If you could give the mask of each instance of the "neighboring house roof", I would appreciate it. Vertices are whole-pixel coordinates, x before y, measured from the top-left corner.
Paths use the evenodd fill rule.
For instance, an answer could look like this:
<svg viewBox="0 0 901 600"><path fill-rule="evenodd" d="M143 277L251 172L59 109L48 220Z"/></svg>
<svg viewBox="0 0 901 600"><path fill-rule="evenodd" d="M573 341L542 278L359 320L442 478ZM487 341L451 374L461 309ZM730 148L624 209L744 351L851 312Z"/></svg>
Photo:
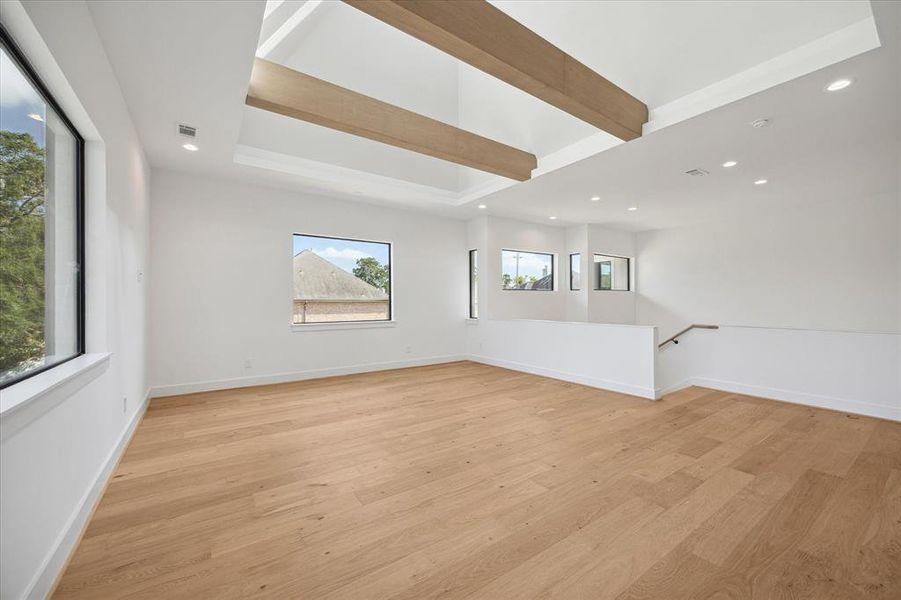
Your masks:
<svg viewBox="0 0 901 600"><path fill-rule="evenodd" d="M308 248L295 255L293 260L294 284L294 299L302 300L387 300L388 296L383 290L371 285L316 254Z"/></svg>
<svg viewBox="0 0 901 600"><path fill-rule="evenodd" d="M542 290L553 290L553 274L549 274L533 282L528 282L524 283L521 289Z"/></svg>

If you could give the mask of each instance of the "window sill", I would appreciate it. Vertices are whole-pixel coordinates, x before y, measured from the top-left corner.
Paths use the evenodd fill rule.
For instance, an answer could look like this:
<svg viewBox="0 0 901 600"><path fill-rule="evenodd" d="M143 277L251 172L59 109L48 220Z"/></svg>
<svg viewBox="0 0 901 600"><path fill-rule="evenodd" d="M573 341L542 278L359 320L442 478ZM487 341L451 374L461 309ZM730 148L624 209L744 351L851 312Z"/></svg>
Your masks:
<svg viewBox="0 0 901 600"><path fill-rule="evenodd" d="M389 321L376 321L316 323L298 324L291 324L291 332L303 332L333 330L342 330L347 329L351 330L391 328L395 327L397 322L394 320Z"/></svg>
<svg viewBox="0 0 901 600"><path fill-rule="evenodd" d="M465 319L465 322L469 325L478 325L479 323L479 319L477 318L472 318L470 317Z"/></svg>
<svg viewBox="0 0 901 600"><path fill-rule="evenodd" d="M12 385L0 392L0 417L3 417L70 381L80 378L92 377L100 373L100 367L107 365L111 353L93 353L79 356L39 374Z"/></svg>

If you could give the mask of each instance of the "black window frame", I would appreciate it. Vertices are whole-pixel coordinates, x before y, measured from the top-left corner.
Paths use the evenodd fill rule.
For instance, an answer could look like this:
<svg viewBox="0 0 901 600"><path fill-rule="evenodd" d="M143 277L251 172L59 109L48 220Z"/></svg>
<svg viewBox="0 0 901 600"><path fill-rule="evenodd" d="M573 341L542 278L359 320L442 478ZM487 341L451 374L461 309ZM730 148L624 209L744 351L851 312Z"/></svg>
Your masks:
<svg viewBox="0 0 901 600"><path fill-rule="evenodd" d="M85 163L84 139L55 99L4 26L0 22L0 43L16 65L34 87L39 96L56 114L60 120L72 135L75 141L75 165L76 169L75 194L76 259L77 263L76 302L76 352L67 358L29 370L0 383L0 389L4 389L64 364L86 354L85 265L85 195L84 191L85 171Z"/></svg>
<svg viewBox="0 0 901 600"><path fill-rule="evenodd" d="M469 253L469 319L478 319L477 283L478 271L478 249L470 249Z"/></svg>
<svg viewBox="0 0 901 600"><path fill-rule="evenodd" d="M557 291L556 282L555 266L556 258L554 253L532 251L507 248L501 248L501 261L502 265L501 272L503 277L503 252L511 252L531 254L542 256L547 256L551 259L550 263L551 267L550 273L551 279L551 289L534 288L530 289L522 288L510 288L504 287L502 277L501 288L504 291L544 292L552 292Z"/></svg>
<svg viewBox="0 0 901 600"><path fill-rule="evenodd" d="M569 270L570 278L569 287L570 291L581 291L581 283L582 279L581 274L581 253L570 253L569 256ZM579 257L579 274L580 276L579 287L573 287L573 257Z"/></svg>
<svg viewBox="0 0 901 600"><path fill-rule="evenodd" d="M632 260L631 257L598 252L592 252L592 264L597 265L593 270L595 274L595 282L593 287L593 291L608 292L632 292L631 286L632 282L631 273ZM622 259L626 261L626 289L600 288L600 274L599 269L601 264L593 259L598 256L603 257Z"/></svg>
<svg viewBox="0 0 901 600"><path fill-rule="evenodd" d="M332 325L385 323L394 322L394 292L395 286L393 264L393 255L394 247L392 242L377 240L371 240L355 238L303 233L294 231L292 234L292 249L294 236L312 237L321 239L367 243L376 244L383 244L388 246L389 288L388 295L388 319L382 319L350 320L340 321L326 321L303 323L295 323L293 320L293 306L292 311L291 327L304 327L308 326L317 327ZM293 289L293 266L292 268L292 291Z"/></svg>

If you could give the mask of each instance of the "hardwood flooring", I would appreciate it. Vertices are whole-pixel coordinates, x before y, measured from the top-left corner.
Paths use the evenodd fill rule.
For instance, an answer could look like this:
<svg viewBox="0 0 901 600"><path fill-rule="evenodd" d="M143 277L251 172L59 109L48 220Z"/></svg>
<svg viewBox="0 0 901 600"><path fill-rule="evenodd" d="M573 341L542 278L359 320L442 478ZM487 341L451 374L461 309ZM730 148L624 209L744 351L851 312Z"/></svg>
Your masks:
<svg viewBox="0 0 901 600"><path fill-rule="evenodd" d="M56 591L55 598L204 599L254 598L355 599L703 599L901 599L901 424L699 388L688 388L656 402L474 363L458 363L153 400Z"/></svg>

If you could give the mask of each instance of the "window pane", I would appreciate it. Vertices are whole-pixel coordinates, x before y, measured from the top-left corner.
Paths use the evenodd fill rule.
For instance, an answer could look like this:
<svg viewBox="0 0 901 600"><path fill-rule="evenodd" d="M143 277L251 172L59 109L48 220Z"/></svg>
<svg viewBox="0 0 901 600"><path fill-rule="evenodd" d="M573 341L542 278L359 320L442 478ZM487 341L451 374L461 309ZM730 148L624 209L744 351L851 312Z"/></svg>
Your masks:
<svg viewBox="0 0 901 600"><path fill-rule="evenodd" d="M293 238L293 307L293 320L294 324L333 322L364 321L383 321L391 319L391 246L387 243L295 234Z"/></svg>
<svg viewBox="0 0 901 600"><path fill-rule="evenodd" d="M538 253L508 250L502 250L502 265L503 289L508 290L552 291L554 287L553 254Z"/></svg>
<svg viewBox="0 0 901 600"><path fill-rule="evenodd" d="M595 254L594 261L597 271L596 290L628 291L630 287L629 258Z"/></svg>
<svg viewBox="0 0 901 600"><path fill-rule="evenodd" d="M8 384L29 374L71 358L81 352L79 291L80 287L78 192L79 141L56 112L45 101L4 44L0 49L0 385Z"/></svg>
<svg viewBox="0 0 901 600"><path fill-rule="evenodd" d="M581 255L579 254L570 254L570 290L576 291L581 289L580 285Z"/></svg>
<svg viewBox="0 0 901 600"><path fill-rule="evenodd" d="M478 251L474 249L469 251L470 285L470 318L474 319L478 318Z"/></svg>

